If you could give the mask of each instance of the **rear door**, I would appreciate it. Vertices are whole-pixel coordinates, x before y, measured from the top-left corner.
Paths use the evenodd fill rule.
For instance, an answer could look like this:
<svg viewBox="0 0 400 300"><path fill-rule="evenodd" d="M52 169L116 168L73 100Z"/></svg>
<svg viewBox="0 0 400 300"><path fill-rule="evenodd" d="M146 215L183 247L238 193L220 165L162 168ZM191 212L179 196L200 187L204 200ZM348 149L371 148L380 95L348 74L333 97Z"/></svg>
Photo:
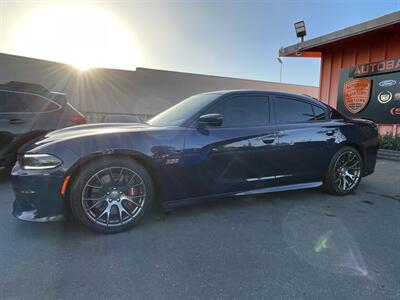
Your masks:
<svg viewBox="0 0 400 300"><path fill-rule="evenodd" d="M248 190L263 187L272 183L275 175L277 131L276 125L271 122L269 98L266 94L242 94L234 96L230 96L219 101L203 114L216 113L223 115L223 126L213 126L189 128L187 132L185 147L185 156L187 168L185 179L185 187L189 189L188 194L200 196L227 193Z"/></svg>
<svg viewBox="0 0 400 300"><path fill-rule="evenodd" d="M328 110L322 106L315 105L300 98L285 96L274 96L275 119L279 130L279 158L282 163L280 167L281 184L321 180L330 158L334 150L336 134L335 125L331 123L328 117Z"/></svg>
<svg viewBox="0 0 400 300"><path fill-rule="evenodd" d="M19 98L17 93L9 91L0 91L0 160L2 165L5 160L10 159L10 155L9 150L12 146L15 140L21 135L29 131L33 118L33 114L28 112L24 102Z"/></svg>

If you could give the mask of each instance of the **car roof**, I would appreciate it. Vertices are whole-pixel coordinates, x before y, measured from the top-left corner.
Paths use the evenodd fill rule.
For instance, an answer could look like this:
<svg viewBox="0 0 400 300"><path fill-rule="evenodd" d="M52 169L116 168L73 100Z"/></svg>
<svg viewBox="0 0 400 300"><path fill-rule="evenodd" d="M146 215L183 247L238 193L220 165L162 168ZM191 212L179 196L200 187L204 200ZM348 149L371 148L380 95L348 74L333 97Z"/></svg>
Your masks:
<svg viewBox="0 0 400 300"><path fill-rule="evenodd" d="M237 95L251 93L256 93L281 96L288 97L296 97L297 99L301 99L310 102L315 105L320 106L326 107L326 105L321 101L309 95L303 94L299 94L284 92L279 91L263 90L242 89L238 89L236 90L225 90L215 91L204 93L205 94L215 94L223 96L233 95Z"/></svg>

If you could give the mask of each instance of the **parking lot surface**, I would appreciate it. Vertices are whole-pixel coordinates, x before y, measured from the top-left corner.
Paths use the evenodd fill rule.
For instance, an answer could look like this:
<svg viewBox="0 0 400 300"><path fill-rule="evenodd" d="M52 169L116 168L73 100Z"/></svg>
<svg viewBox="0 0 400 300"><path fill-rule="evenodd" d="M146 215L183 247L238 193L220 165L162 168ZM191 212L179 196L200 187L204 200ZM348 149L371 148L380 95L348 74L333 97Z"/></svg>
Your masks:
<svg viewBox="0 0 400 300"><path fill-rule="evenodd" d="M12 194L8 178L2 178L0 183L0 299L96 299L226 299L294 299L298 298L317 299L400 299L400 162L379 160L374 175L364 178L356 194L344 197L331 196L318 189L269 194L250 198L231 199L174 210L169 214L154 212L132 230L114 235L97 235L72 221L44 224L20 222L11 216Z"/></svg>

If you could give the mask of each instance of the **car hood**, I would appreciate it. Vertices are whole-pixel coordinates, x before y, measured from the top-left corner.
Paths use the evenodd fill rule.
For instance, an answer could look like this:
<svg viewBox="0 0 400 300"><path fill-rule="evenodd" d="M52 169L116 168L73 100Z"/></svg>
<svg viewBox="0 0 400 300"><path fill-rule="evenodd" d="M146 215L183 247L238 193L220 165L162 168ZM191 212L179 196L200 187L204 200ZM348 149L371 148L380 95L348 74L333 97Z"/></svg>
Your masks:
<svg viewBox="0 0 400 300"><path fill-rule="evenodd" d="M159 127L154 127L147 124L135 123L101 123L97 124L89 124L73 126L50 132L45 135L39 140L34 141L36 146L57 141L78 138L86 136L109 134L128 132L147 131L156 129L162 129Z"/></svg>

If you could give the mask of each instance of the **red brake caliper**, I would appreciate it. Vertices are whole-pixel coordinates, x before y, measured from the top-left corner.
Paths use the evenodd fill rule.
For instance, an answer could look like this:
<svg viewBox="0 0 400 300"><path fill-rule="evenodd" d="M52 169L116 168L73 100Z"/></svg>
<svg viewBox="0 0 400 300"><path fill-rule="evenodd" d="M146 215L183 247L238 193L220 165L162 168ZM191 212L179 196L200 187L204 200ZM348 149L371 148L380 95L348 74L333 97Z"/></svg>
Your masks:
<svg viewBox="0 0 400 300"><path fill-rule="evenodd" d="M139 193L138 189L133 187L129 187L131 188L128 188L128 196L137 196ZM129 208L130 210L134 205L135 204L129 201L126 201L126 204Z"/></svg>

